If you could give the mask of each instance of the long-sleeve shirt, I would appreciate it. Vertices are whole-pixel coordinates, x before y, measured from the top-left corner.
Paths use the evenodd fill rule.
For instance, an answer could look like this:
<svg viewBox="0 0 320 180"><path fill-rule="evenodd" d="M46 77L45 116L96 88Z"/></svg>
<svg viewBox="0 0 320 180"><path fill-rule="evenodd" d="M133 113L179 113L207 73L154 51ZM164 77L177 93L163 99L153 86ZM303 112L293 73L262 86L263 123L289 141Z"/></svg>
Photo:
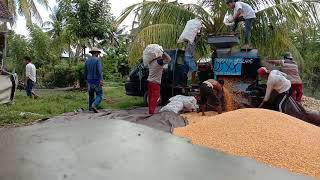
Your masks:
<svg viewBox="0 0 320 180"><path fill-rule="evenodd" d="M32 80L34 82L36 82L36 68L34 64L30 63L29 62L26 66L26 78Z"/></svg>
<svg viewBox="0 0 320 180"><path fill-rule="evenodd" d="M302 81L299 74L299 70L297 64L295 62L291 61L292 62L288 61L282 60L280 61L281 65L281 71L285 73L286 75L287 73L287 77L291 82L293 84L302 84Z"/></svg>
<svg viewBox="0 0 320 180"><path fill-rule="evenodd" d="M157 60L156 58L155 60L153 60L148 64L149 72L148 78L147 80L154 83L161 84L161 80L163 71L163 65L160 65ZM166 64L168 64L171 60L170 56L166 53L164 53L163 63Z"/></svg>
<svg viewBox="0 0 320 180"><path fill-rule="evenodd" d="M85 63L85 73L84 71L85 76L85 80L90 84L99 84L102 79L102 64L100 59L96 57L90 57Z"/></svg>
<svg viewBox="0 0 320 180"><path fill-rule="evenodd" d="M282 93L288 91L291 87L291 82L285 77L287 76L286 74L281 72L277 70L274 70L270 72L267 83L267 87L265 97L264 96L264 101L268 101L270 98L271 94L273 90L277 91L278 93Z"/></svg>

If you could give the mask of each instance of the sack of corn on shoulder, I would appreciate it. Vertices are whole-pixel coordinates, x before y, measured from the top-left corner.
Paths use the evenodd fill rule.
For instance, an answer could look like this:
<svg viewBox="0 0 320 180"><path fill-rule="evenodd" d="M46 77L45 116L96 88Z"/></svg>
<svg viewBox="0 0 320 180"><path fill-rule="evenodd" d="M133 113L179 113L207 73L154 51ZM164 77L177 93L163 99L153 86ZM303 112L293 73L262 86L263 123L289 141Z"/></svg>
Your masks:
<svg viewBox="0 0 320 180"><path fill-rule="evenodd" d="M143 62L144 66L146 66L153 60L157 58L162 56L163 55L163 51L164 51L162 47L163 46L161 46L157 44L151 44L149 45L145 48L145 49L143 53Z"/></svg>
<svg viewBox="0 0 320 180"><path fill-rule="evenodd" d="M201 29L202 25L201 20L197 19L193 19L188 21L183 31L178 40L178 43L181 43L187 41L192 44L193 43L194 43L195 38L197 34Z"/></svg>

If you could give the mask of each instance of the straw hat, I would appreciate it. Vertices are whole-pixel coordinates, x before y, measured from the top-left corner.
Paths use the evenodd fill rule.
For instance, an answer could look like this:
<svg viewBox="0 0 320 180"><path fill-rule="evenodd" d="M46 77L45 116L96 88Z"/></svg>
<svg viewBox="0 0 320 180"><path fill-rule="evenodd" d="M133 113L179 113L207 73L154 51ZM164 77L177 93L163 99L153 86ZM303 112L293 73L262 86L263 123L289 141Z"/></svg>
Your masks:
<svg viewBox="0 0 320 180"><path fill-rule="evenodd" d="M88 52L92 54L95 52L101 53L100 49L96 48L98 47L94 47Z"/></svg>

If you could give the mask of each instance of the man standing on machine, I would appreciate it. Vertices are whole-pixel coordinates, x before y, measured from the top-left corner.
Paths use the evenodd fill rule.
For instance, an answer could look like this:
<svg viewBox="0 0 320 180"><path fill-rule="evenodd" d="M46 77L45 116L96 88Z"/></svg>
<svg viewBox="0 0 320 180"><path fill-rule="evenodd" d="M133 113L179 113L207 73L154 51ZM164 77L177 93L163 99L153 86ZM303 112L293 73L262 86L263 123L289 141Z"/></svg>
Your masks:
<svg viewBox="0 0 320 180"><path fill-rule="evenodd" d="M251 34L252 30L253 22L256 17L255 11L253 9L249 4L235 0L227 0L226 3L230 9L234 10L233 21L234 19L234 25L232 30L233 32L237 29L239 22L244 21L245 23L245 43L244 47L245 49L249 49L250 48L251 40Z"/></svg>

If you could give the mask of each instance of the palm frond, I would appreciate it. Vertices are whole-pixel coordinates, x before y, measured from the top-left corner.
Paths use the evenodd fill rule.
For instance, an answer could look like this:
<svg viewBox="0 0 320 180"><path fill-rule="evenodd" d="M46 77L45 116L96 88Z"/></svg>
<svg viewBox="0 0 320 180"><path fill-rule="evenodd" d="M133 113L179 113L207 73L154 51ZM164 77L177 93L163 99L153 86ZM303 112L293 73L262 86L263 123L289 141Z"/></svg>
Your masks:
<svg viewBox="0 0 320 180"><path fill-rule="evenodd" d="M143 3L138 3L134 4L124 9L120 15L116 20L116 24L115 25L119 26L129 15L137 10L143 6Z"/></svg>
<svg viewBox="0 0 320 180"><path fill-rule="evenodd" d="M142 27L143 28L153 24L163 24L161 23L174 24L184 26L188 20L195 18L196 16L193 12L189 11L182 6L178 5L174 3L154 2L145 2L142 9L141 10L140 19L139 17L140 23L140 27Z"/></svg>
<svg viewBox="0 0 320 180"><path fill-rule="evenodd" d="M29 3L30 3L29 7L31 8L29 10L32 15L36 20L38 22L41 24L43 23L42 18L39 12L37 7L36 6L34 1L30 1Z"/></svg>
<svg viewBox="0 0 320 180"><path fill-rule="evenodd" d="M28 0L20 0L19 2L19 6L18 10L19 14L25 17L27 22L27 25L31 25L32 24L31 15L30 10L29 12L29 7Z"/></svg>
<svg viewBox="0 0 320 180"><path fill-rule="evenodd" d="M177 41L184 27L182 26L170 24L156 24L147 27L140 31L131 46L129 54L129 63L132 65L136 63L142 55L144 49L148 44L152 44L155 43L160 45L165 49L170 49L174 48L181 47L181 44L177 44Z"/></svg>

